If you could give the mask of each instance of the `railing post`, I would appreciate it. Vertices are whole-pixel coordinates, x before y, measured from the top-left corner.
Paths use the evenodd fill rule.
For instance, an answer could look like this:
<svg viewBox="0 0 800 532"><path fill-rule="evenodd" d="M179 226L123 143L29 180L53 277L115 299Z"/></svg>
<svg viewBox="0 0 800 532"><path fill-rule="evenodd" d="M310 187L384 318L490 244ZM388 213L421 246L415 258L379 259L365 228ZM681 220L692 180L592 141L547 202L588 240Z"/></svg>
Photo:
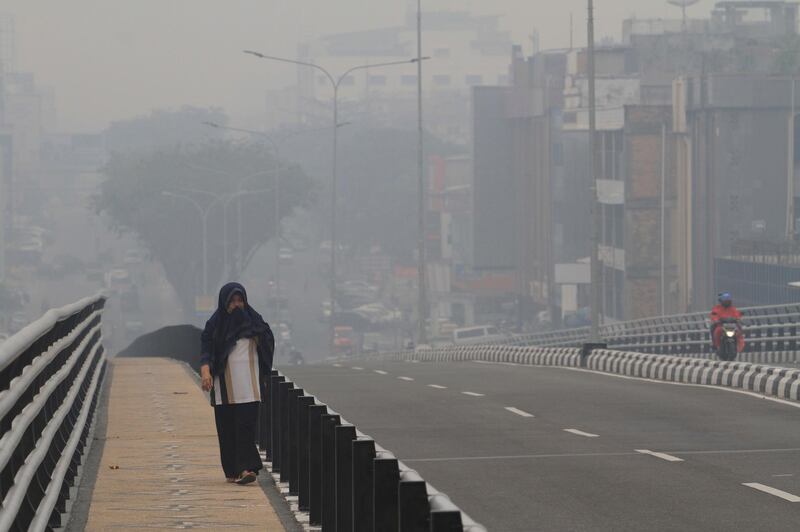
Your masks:
<svg viewBox="0 0 800 532"><path fill-rule="evenodd" d="M270 423L270 459L272 466L274 472L279 472L280 442L280 400L279 396L280 390L279 385L285 381L285 377L280 375L272 375L270 378L270 391L269 401Z"/></svg>
<svg viewBox="0 0 800 532"><path fill-rule="evenodd" d="M321 436L322 450L322 526L323 530L336 530L336 495L335 460L336 456L335 441L335 429L340 423L340 416L337 414L326 414L321 417L321 424L322 432Z"/></svg>
<svg viewBox="0 0 800 532"><path fill-rule="evenodd" d="M398 532L398 491L400 478L397 458L384 458L379 455L374 461L373 493L374 507L374 524L373 528L375 532Z"/></svg>
<svg viewBox="0 0 800 532"><path fill-rule="evenodd" d="M271 370L270 375L264 379L264 387L262 391L262 401L259 406L260 411L259 420L259 448L265 452L268 461L273 461L272 444L271 410L272 396L273 378L278 376L278 370Z"/></svg>
<svg viewBox="0 0 800 532"><path fill-rule="evenodd" d="M326 405L314 405L309 407L308 423L309 453L309 473L308 506L310 522L311 525L320 525L322 521L322 443L321 438L322 416L328 413ZM303 492L301 489L299 504L302 504L303 496Z"/></svg>
<svg viewBox="0 0 800 532"><path fill-rule="evenodd" d="M309 466L310 457L309 446L309 409L315 402L314 396L303 396L298 398L298 461L297 476L298 506L301 511L308 511Z"/></svg>
<svg viewBox="0 0 800 532"><path fill-rule="evenodd" d="M305 394L303 388L295 388L288 391L287 395L288 401L286 406L289 432L288 461L288 467L286 472L287 480L289 483L289 495L298 495L298 486L299 476L297 472L298 466L299 445L298 436L299 432L298 425L298 398Z"/></svg>
<svg viewBox="0 0 800 532"><path fill-rule="evenodd" d="M353 524L352 491L353 487L352 476L353 457L352 452L352 443L356 438L356 428L352 425L340 425L335 428L335 472L336 486L335 490L336 524L336 530L348 531L352 530Z"/></svg>
<svg viewBox="0 0 800 532"><path fill-rule="evenodd" d="M294 383L286 381L279 384L279 399L278 403L279 413L279 436L280 440L279 453L277 453L280 477L279 478L280 482L288 482L289 454L289 434L288 411L288 391L294 388Z"/></svg>
<svg viewBox="0 0 800 532"><path fill-rule="evenodd" d="M404 480L408 472L403 472L400 476L401 479L398 486L398 526L399 532L428 532L430 528L430 507L428 501L427 491L425 481L415 479L419 476L414 472L413 476L415 480Z"/></svg>
<svg viewBox="0 0 800 532"><path fill-rule="evenodd" d="M353 465L352 469L353 503L353 532L374 532L373 513L374 509L373 488L374 462L376 454L374 441L369 439L361 439L352 441Z"/></svg>

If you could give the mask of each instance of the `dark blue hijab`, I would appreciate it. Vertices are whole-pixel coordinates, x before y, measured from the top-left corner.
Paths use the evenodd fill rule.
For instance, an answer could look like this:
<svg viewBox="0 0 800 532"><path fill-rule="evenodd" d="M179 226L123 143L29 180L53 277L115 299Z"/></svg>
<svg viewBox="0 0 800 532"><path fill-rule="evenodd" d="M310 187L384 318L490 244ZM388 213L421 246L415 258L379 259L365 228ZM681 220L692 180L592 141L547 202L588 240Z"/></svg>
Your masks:
<svg viewBox="0 0 800 532"><path fill-rule="evenodd" d="M218 307L211 319L216 321L213 340L214 351L213 355L215 367L220 368L224 367L227 357L239 339L244 338L255 338L260 339L267 334L272 335L269 327L258 312L249 305L245 289L240 283L232 282L223 286L219 292ZM244 302L244 308L235 310L229 314L227 307L235 294L240 294Z"/></svg>

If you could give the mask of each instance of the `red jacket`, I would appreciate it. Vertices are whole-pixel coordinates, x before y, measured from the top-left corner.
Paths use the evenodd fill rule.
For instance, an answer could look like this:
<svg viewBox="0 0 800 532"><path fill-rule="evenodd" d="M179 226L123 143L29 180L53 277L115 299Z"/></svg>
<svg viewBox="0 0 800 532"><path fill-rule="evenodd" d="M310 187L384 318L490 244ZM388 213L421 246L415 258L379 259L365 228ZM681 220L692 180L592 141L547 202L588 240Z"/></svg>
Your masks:
<svg viewBox="0 0 800 532"><path fill-rule="evenodd" d="M717 323L722 319L729 318L742 319L742 313L733 305L726 307L721 304L717 304L712 310L710 316L712 323Z"/></svg>

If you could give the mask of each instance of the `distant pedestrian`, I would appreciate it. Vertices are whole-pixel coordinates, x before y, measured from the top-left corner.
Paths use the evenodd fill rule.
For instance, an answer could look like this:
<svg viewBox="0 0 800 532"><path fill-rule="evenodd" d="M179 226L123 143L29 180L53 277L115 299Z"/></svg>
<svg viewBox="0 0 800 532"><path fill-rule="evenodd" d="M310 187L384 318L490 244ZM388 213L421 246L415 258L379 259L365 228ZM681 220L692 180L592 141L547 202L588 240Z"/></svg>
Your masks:
<svg viewBox="0 0 800 532"><path fill-rule="evenodd" d="M201 337L201 374L203 391L209 391L214 411L219 442L222 467L228 481L243 485L255 481L263 465L255 444L257 420L263 380L271 373L274 348L274 338L269 326L257 312L248 304L246 291L240 283L228 283L220 290L217 310L207 322Z"/></svg>

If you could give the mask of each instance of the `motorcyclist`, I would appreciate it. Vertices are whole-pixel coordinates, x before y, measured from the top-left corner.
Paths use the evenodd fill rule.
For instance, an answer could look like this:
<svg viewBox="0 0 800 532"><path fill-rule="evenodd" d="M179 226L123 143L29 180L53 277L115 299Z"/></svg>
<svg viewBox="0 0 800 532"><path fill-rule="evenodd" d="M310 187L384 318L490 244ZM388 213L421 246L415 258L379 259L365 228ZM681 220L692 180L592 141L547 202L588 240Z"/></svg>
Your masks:
<svg viewBox="0 0 800 532"><path fill-rule="evenodd" d="M715 350L719 347L723 329L720 325L723 319L736 319L738 330L737 339L737 351L742 352L744 348L744 336L740 322L742 314L733 304L731 293L725 292L719 294L718 299L718 304L714 306L710 314L712 342Z"/></svg>

